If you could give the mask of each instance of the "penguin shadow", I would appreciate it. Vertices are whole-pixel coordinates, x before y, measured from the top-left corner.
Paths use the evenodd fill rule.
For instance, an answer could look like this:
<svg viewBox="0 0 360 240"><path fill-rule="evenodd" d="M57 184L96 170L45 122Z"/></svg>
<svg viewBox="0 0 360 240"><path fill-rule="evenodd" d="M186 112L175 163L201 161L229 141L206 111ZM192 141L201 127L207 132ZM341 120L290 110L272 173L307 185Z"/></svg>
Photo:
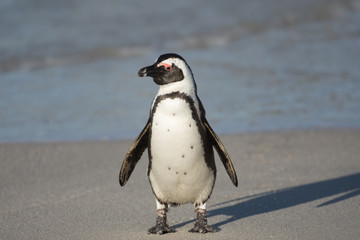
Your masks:
<svg viewBox="0 0 360 240"><path fill-rule="evenodd" d="M207 215L209 222L217 231L221 231L221 226L248 217L288 208L301 204L306 203L328 197L334 196L334 198L328 201L322 203L316 206L317 208L330 205L356 196L360 195L360 173L354 174L332 179L312 183L303 185L270 191L244 197L238 198L211 206L214 210L208 210ZM229 217L223 221L215 223L211 221L211 218L220 215ZM187 221L173 226L176 229L194 221ZM335 195L343 194L339 196L335 196Z"/></svg>

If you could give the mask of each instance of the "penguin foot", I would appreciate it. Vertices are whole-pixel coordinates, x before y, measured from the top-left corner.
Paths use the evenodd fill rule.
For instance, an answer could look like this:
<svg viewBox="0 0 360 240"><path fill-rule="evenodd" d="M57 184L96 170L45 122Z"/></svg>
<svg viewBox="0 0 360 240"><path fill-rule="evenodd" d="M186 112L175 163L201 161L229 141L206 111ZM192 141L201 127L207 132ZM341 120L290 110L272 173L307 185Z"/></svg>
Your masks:
<svg viewBox="0 0 360 240"><path fill-rule="evenodd" d="M160 209L162 210L158 210L157 214L158 214L156 221L156 225L155 226L148 229L148 234L157 234L162 235L167 233L171 233L175 232L175 230L170 228L169 227L166 215L166 210L164 209Z"/></svg>
<svg viewBox="0 0 360 240"><path fill-rule="evenodd" d="M197 218L195 222L194 228L193 228L188 232L195 233L201 233L216 232L216 230L211 226L207 224L206 211L207 210L199 209L197 211Z"/></svg>

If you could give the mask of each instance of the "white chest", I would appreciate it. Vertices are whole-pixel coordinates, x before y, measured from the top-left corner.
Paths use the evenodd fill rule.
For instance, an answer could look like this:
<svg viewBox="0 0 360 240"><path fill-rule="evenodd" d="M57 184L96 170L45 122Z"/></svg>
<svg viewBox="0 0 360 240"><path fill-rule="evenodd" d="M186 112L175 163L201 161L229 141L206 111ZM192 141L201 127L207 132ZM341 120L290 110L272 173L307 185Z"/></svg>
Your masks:
<svg viewBox="0 0 360 240"><path fill-rule="evenodd" d="M172 165L177 166L180 168L186 168L191 167L196 158L202 157L203 153L202 142L196 121L193 118L189 103L182 99L178 98L167 99L160 102L153 117L152 126L151 151L153 159L156 161L163 161Z"/></svg>
<svg viewBox="0 0 360 240"><path fill-rule="evenodd" d="M201 201L202 195L210 194L213 184L214 176L205 161L203 143L198 127L202 128L193 117L189 103L183 99L179 98L169 99L158 102L152 123L152 135L150 140L152 161L149 177L154 191L158 198L162 198L165 201L181 203L190 202Z"/></svg>

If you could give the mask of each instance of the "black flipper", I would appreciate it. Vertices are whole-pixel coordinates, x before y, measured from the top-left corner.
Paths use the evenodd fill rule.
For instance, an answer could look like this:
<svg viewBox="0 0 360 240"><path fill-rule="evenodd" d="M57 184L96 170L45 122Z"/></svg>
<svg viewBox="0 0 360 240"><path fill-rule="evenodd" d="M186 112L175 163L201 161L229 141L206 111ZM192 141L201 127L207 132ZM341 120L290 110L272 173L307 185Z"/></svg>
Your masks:
<svg viewBox="0 0 360 240"><path fill-rule="evenodd" d="M207 134L212 144L216 150L231 180L236 187L238 186L238 182L236 173L230 158L224 146L205 118L203 118L203 123L206 129Z"/></svg>
<svg viewBox="0 0 360 240"><path fill-rule="evenodd" d="M119 174L119 182L121 186L124 186L128 180L136 165L145 150L148 146L149 136L150 123L150 119L149 119L146 125L130 148L125 157Z"/></svg>

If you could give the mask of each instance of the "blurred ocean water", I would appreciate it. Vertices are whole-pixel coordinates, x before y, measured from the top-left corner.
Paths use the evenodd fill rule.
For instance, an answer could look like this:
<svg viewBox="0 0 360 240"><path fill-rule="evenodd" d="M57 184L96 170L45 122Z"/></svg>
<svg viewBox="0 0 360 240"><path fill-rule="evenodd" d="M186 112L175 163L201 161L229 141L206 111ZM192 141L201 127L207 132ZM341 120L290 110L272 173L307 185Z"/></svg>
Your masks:
<svg viewBox="0 0 360 240"><path fill-rule="evenodd" d="M256 0L211 2L203 0L173 2L169 4L163 1L118 1L112 0L16 1L2 0L0 4L0 127L0 142L100 140L135 138L147 120L151 102L157 91L157 87L150 78L137 78L137 71L142 67L152 64L159 55L166 52L177 52L186 59L193 71L198 87L198 93L206 109L209 122L218 134L233 134L241 132L293 129L320 128L360 127L360 0L324 0L314 1Z"/></svg>

